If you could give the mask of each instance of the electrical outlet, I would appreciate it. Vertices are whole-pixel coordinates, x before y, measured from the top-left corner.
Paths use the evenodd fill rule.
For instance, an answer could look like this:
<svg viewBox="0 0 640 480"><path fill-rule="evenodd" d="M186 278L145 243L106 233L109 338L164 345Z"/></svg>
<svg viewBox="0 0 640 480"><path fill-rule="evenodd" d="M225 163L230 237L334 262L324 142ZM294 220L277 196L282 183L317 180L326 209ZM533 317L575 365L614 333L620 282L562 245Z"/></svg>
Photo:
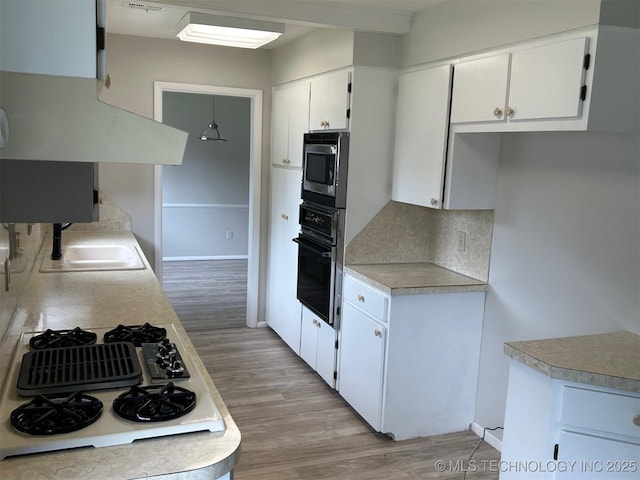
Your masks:
<svg viewBox="0 0 640 480"><path fill-rule="evenodd" d="M233 231L227 231L226 234L226 239L229 240L233 239Z"/></svg>
<svg viewBox="0 0 640 480"><path fill-rule="evenodd" d="M457 234L457 250L461 252L465 252L466 242L466 233L463 231L458 231Z"/></svg>

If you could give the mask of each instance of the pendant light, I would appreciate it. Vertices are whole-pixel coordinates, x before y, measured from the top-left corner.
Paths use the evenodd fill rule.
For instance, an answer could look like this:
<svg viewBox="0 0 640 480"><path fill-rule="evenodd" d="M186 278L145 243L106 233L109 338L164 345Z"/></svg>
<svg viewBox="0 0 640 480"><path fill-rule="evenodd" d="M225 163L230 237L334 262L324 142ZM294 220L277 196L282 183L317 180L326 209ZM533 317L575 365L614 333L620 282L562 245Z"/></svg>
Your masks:
<svg viewBox="0 0 640 480"><path fill-rule="evenodd" d="M205 141L227 141L227 139L223 138L219 130L219 127L215 120L215 96L212 96L212 120L208 127L203 130L200 136L200 140Z"/></svg>

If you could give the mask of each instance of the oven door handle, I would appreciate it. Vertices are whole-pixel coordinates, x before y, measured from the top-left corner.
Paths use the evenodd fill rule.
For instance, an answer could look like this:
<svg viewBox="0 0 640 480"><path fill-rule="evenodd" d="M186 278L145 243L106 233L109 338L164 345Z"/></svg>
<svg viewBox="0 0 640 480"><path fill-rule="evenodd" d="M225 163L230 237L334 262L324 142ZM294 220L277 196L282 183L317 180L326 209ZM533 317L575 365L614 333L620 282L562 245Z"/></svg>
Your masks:
<svg viewBox="0 0 640 480"><path fill-rule="evenodd" d="M333 258L333 247L330 252L325 251L320 248L314 247L312 243L304 241L297 237L292 239L296 243L321 255L324 258Z"/></svg>

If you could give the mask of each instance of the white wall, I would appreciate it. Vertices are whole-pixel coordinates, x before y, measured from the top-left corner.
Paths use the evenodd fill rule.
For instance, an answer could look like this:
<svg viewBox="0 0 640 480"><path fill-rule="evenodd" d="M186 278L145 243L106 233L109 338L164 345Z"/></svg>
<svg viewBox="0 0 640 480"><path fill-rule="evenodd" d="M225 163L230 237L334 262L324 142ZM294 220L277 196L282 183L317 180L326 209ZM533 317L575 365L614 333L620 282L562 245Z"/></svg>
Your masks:
<svg viewBox="0 0 640 480"><path fill-rule="evenodd" d="M587 334L625 329L640 333L640 229L639 140L637 136L582 134L537 134L503 134L487 299L485 310L475 422L486 427L502 425L507 387L507 357L502 353L505 341ZM485 50L507 44L595 24L602 20L617 25L633 11L637 23L638 2L579 0L549 1L450 0L414 15L410 34L403 37L401 68Z"/></svg>
<svg viewBox="0 0 640 480"><path fill-rule="evenodd" d="M102 90L102 101L153 119L153 81L160 81L257 89L263 90L262 185L261 217L266 218L268 211L268 179L271 105L270 52L203 45L177 41L120 35L109 35L107 39L107 68L112 77L111 88ZM100 187L121 207L132 215L132 229L151 263L155 257L154 232L154 173L153 166L111 164L100 164ZM261 244L266 246L266 226L262 225ZM266 249L261 256L266 258Z"/></svg>
<svg viewBox="0 0 640 480"><path fill-rule="evenodd" d="M273 85L277 85L354 65L374 67L397 68L400 55L400 36L362 32L355 32L339 29L317 29L297 39L278 48L273 51L272 76Z"/></svg>
<svg viewBox="0 0 640 480"><path fill-rule="evenodd" d="M354 33L344 30L317 29L297 39L278 48L273 51L272 78L274 86L280 84L348 66L352 64L353 56L353 41Z"/></svg>
<svg viewBox="0 0 640 480"><path fill-rule="evenodd" d="M401 66L406 67L493 48L515 42L598 23L600 8L600 0L449 0L417 13L412 18L410 32L402 38L402 49Z"/></svg>
<svg viewBox="0 0 640 480"><path fill-rule="evenodd" d="M477 403L476 422L483 426L503 425L508 359L503 353L503 342L609 332L623 329L640 333L640 137L631 135L572 133L503 134L499 171L489 281L490 288L486 301Z"/></svg>

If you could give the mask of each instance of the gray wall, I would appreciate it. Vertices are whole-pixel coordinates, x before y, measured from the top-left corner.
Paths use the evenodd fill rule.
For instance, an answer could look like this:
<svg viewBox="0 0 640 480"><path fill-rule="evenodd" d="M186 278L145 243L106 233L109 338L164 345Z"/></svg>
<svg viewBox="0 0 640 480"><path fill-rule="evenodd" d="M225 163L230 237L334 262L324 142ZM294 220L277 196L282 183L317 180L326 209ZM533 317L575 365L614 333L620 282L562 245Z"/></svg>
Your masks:
<svg viewBox="0 0 640 480"><path fill-rule="evenodd" d="M163 123L190 132L182 166L163 166L163 255L164 259L246 258L248 254L248 243L250 114L251 102L249 98L226 96L216 96L215 119L226 142L200 141L199 134L212 120L212 96L179 92L163 92ZM227 231L233 232L233 239L226 239Z"/></svg>

